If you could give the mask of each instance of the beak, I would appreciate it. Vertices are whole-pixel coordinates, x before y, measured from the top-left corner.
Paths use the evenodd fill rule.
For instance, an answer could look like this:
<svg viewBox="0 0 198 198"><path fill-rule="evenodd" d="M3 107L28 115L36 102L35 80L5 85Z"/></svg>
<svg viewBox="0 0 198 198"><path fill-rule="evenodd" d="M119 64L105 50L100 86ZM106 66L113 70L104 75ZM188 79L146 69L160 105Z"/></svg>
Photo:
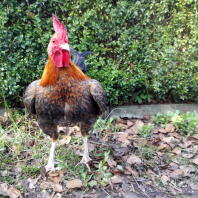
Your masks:
<svg viewBox="0 0 198 198"><path fill-rule="evenodd" d="M61 49L63 49L69 51L70 51L69 44L67 43L62 44L60 45Z"/></svg>

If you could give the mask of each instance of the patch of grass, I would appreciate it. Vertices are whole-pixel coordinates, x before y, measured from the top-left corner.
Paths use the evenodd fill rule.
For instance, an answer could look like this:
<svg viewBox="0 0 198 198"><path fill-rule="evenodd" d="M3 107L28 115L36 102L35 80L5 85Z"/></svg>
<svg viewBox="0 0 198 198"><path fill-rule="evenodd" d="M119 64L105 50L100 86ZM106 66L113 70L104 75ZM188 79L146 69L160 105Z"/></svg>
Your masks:
<svg viewBox="0 0 198 198"><path fill-rule="evenodd" d="M40 173L40 167L25 166L23 167L22 168L23 172L27 178L28 177L29 177L37 175Z"/></svg>
<svg viewBox="0 0 198 198"><path fill-rule="evenodd" d="M196 134L198 133L198 114L196 113L190 113L188 112L181 114L177 111L175 112L169 112L165 114L158 114L152 118L152 120L155 124L159 124L162 126L164 126L169 123L173 124L173 126L175 126L177 132L182 134L183 135L187 135L187 136L191 135Z"/></svg>
<svg viewBox="0 0 198 198"><path fill-rule="evenodd" d="M138 130L138 134L140 137L147 138L151 136L151 131L154 125L151 123L146 124L148 125L144 125Z"/></svg>
<svg viewBox="0 0 198 198"><path fill-rule="evenodd" d="M94 132L97 133L102 133L100 132L109 133L113 133L118 132L122 130L122 128L118 127L115 126L115 124L118 120L118 118L112 118L110 117L109 119L105 119L99 118L96 122L94 126Z"/></svg>
<svg viewBox="0 0 198 198"><path fill-rule="evenodd" d="M147 160L151 160L154 159L155 155L155 148L153 147L144 146L139 148L139 153L141 157L142 158Z"/></svg>

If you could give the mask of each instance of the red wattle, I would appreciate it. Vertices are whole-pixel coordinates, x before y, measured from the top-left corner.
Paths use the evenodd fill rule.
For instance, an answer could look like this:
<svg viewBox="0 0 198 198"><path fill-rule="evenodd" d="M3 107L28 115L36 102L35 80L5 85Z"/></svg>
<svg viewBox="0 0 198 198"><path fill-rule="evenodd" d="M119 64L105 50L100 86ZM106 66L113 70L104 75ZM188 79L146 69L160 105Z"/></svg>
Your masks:
<svg viewBox="0 0 198 198"><path fill-rule="evenodd" d="M69 65L70 55L69 51L63 50L57 50L52 56L54 63L57 67L67 67Z"/></svg>

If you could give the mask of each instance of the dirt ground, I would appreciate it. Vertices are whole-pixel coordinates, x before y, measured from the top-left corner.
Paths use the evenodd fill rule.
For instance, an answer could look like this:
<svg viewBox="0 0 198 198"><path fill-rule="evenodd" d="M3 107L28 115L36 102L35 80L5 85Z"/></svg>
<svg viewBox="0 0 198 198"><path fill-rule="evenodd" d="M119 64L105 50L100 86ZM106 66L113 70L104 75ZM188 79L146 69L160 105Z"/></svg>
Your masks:
<svg viewBox="0 0 198 198"><path fill-rule="evenodd" d="M30 134L31 138L27 141L27 137L21 140L22 145L28 144L28 149L24 150L25 145L15 157L12 156L18 152L16 148L4 144L5 149L1 150L1 156L2 165L0 168L0 197L7 197L16 198L20 197L31 198L58 198L62 197L71 198L87 198L91 197L98 198L170 198L174 197L181 198L194 198L198 197L198 176L197 172L198 160L198 139L197 128L192 130L192 133L185 133L185 129L189 132L190 128L183 128L180 121L180 125L173 119L180 119L181 115L173 115L166 120L163 116L159 117L151 118L147 116L142 119L121 119L99 120L89 138L89 148L92 161L90 164L92 170L90 173L84 165L75 166L80 159L80 153L82 146L79 129L70 129L72 138L69 144L63 145L57 148L57 153L58 159L57 166L61 165L61 169L54 172L45 173L42 167L46 162L48 153L45 148L45 154L32 156L32 147L50 144L49 139L40 135L36 138L36 134ZM27 167L30 166L27 170L19 165L22 160ZM2 158L10 154L10 160L16 160L11 162ZM42 148L35 150L35 152L43 152ZM33 128L39 130L36 124ZM12 136L10 131L6 136ZM36 166L38 169L30 169ZM67 156L63 157L65 151Z"/></svg>

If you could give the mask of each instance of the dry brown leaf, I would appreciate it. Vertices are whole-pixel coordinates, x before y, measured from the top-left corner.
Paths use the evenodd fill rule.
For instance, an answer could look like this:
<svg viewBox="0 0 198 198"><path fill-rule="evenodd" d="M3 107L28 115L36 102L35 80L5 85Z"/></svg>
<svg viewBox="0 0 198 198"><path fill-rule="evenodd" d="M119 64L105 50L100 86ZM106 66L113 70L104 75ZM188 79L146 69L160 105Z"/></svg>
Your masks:
<svg viewBox="0 0 198 198"><path fill-rule="evenodd" d="M189 139L189 141L185 139L182 141L185 143L181 143L180 146L180 147L185 148L187 148L194 144L194 141L190 141Z"/></svg>
<svg viewBox="0 0 198 198"><path fill-rule="evenodd" d="M166 182L170 181L170 177L169 177L166 175L162 175L161 179L162 183L168 183Z"/></svg>
<svg viewBox="0 0 198 198"><path fill-rule="evenodd" d="M19 190L11 186L10 188L6 183L2 183L1 185L0 183L0 195L7 196L10 198L22 198L22 196Z"/></svg>
<svg viewBox="0 0 198 198"><path fill-rule="evenodd" d="M165 128L165 131L169 133L173 133L175 130L175 129L174 125L170 124L167 124Z"/></svg>
<svg viewBox="0 0 198 198"><path fill-rule="evenodd" d="M64 175L63 171L58 171L54 172L49 172L48 175L49 180L55 183L59 183L63 181L64 177Z"/></svg>
<svg viewBox="0 0 198 198"><path fill-rule="evenodd" d="M116 167L117 163L113 158L111 155L108 160L107 161L107 162L109 166L109 167L113 168Z"/></svg>
<svg viewBox="0 0 198 198"><path fill-rule="evenodd" d="M56 183L52 183L51 185L53 189L54 192L62 192L63 190L63 188L61 184Z"/></svg>
<svg viewBox="0 0 198 198"><path fill-rule="evenodd" d="M141 164L142 162L142 160L137 156L133 154L129 156L127 160L127 163L132 164Z"/></svg>
<svg viewBox="0 0 198 198"><path fill-rule="evenodd" d="M122 183L123 181L123 177L122 177L119 175L113 175L115 176L111 177L111 182L114 184Z"/></svg>
<svg viewBox="0 0 198 198"><path fill-rule="evenodd" d="M165 129L164 128L160 128L159 131L161 133L167 133Z"/></svg>
<svg viewBox="0 0 198 198"><path fill-rule="evenodd" d="M180 169L182 169L184 173L184 176L191 176L191 174L196 172L198 170L196 168L191 165L186 165L188 166L183 165L185 166L180 166Z"/></svg>
<svg viewBox="0 0 198 198"><path fill-rule="evenodd" d="M132 125L133 126L134 123L132 121L128 120L127 121L127 126L129 129Z"/></svg>
<svg viewBox="0 0 198 198"><path fill-rule="evenodd" d="M169 170L173 170L171 171L178 169L179 167L179 165L177 163L173 162L172 161L169 165Z"/></svg>
<svg viewBox="0 0 198 198"><path fill-rule="evenodd" d="M162 143L158 146L158 150L161 151L167 148L168 148L170 147L166 144Z"/></svg>
<svg viewBox="0 0 198 198"><path fill-rule="evenodd" d="M193 159L192 158L191 162L197 165L198 165L198 157Z"/></svg>
<svg viewBox="0 0 198 198"><path fill-rule="evenodd" d="M191 141L195 140L198 140L198 134L194 134L194 135L188 137L188 140L193 140Z"/></svg>
<svg viewBox="0 0 198 198"><path fill-rule="evenodd" d="M179 155L181 154L181 149L177 147L173 149L172 152L173 153Z"/></svg>
<svg viewBox="0 0 198 198"><path fill-rule="evenodd" d="M159 132L159 128L155 127L153 127L151 131L152 131L153 134L158 134Z"/></svg>
<svg viewBox="0 0 198 198"><path fill-rule="evenodd" d="M139 174L136 170L131 168L132 167L128 165L125 167L126 169L124 172L124 174L128 175L132 175L136 177L140 176L139 175Z"/></svg>
<svg viewBox="0 0 198 198"><path fill-rule="evenodd" d="M132 133L135 134L137 134L139 129L144 125L144 122L140 120L137 120L133 126L133 127L130 128Z"/></svg>
<svg viewBox="0 0 198 198"><path fill-rule="evenodd" d="M175 179L179 178L179 177L184 175L184 171L181 169L177 169L173 171L170 175L170 177Z"/></svg>
<svg viewBox="0 0 198 198"><path fill-rule="evenodd" d="M127 137L128 137L128 134L125 132L120 132L122 133L118 133L117 140L125 145L129 145L130 143L130 142Z"/></svg>
<svg viewBox="0 0 198 198"><path fill-rule="evenodd" d="M162 141L168 144L173 143L175 139L174 137L166 137L162 139Z"/></svg>
<svg viewBox="0 0 198 198"><path fill-rule="evenodd" d="M198 191L198 185L192 184L189 186L193 189L191 190Z"/></svg>
<svg viewBox="0 0 198 198"><path fill-rule="evenodd" d="M51 188L51 182L43 181L42 182L40 185L40 188L43 189L47 189Z"/></svg>
<svg viewBox="0 0 198 198"><path fill-rule="evenodd" d="M182 157L189 159L195 156L194 155L193 153L184 153L183 152Z"/></svg>
<svg viewBox="0 0 198 198"><path fill-rule="evenodd" d="M75 180L70 180L66 182L66 187L69 189L79 188L83 186L83 184L81 180L79 179L73 179Z"/></svg>
<svg viewBox="0 0 198 198"><path fill-rule="evenodd" d="M34 179L30 178L28 178L27 180L29 187L28 185L29 189L33 189L36 188L36 185L40 177L38 177Z"/></svg>

